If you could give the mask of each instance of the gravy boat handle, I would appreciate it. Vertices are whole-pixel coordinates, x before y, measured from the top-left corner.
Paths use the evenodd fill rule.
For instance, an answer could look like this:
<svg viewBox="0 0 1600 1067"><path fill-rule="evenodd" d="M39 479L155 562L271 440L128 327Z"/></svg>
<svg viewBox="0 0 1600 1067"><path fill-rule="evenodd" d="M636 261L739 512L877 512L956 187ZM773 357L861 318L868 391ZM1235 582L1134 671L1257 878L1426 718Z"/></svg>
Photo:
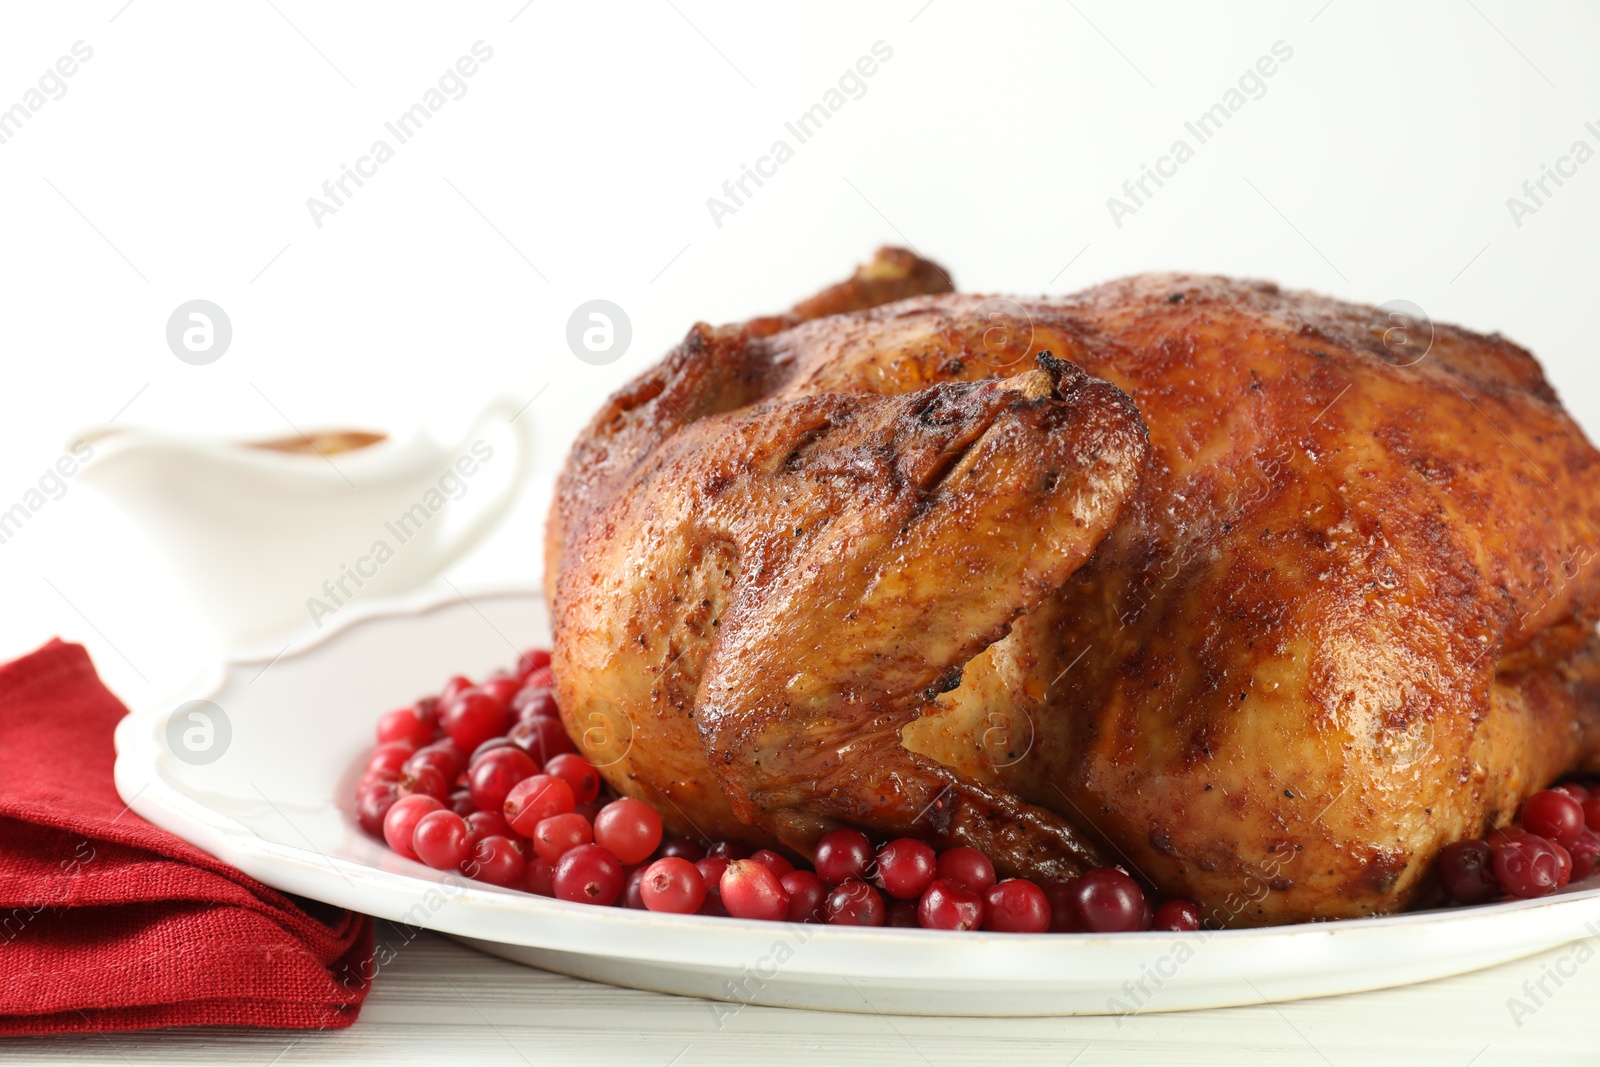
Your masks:
<svg viewBox="0 0 1600 1067"><path fill-rule="evenodd" d="M490 402L477 417L463 439L469 443L477 438L478 432L498 419L512 432L517 452L514 469L495 499L439 546L433 565L435 574L444 570L483 538L503 517L517 497L530 467L534 445L531 424L518 424L521 411L510 397L502 396Z"/></svg>

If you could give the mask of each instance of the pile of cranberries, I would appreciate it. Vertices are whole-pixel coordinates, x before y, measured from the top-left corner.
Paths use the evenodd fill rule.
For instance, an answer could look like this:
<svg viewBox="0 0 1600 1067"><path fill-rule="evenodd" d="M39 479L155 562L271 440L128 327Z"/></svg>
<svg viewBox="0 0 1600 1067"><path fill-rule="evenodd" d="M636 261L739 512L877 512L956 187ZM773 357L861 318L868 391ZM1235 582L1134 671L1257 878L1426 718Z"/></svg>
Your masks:
<svg viewBox="0 0 1600 1067"><path fill-rule="evenodd" d="M1437 876L1447 896L1461 904L1480 904L1505 895L1521 898L1535 898L1555 892L1573 880L1584 881L1600 870L1600 792L1571 782L1535 793L1525 802L1517 822L1506 828L1493 831L1486 840L1459 841L1444 848L1437 859Z"/></svg>
<svg viewBox="0 0 1600 1067"><path fill-rule="evenodd" d="M498 671L476 685L460 675L449 680L440 693L384 715L355 799L360 826L404 857L486 882L570 901L671 913L848 925L1033 933L1198 929L1201 917L1194 903L1171 899L1154 909L1138 883L1119 868L1098 868L1068 881L1041 885L1025 879L999 879L990 860L975 848L959 847L939 852L922 841L902 837L877 845L854 829L835 829L819 840L810 869L768 848L752 852L737 842L664 838L661 817L648 803L607 793L596 769L574 750L551 693L550 653L535 649L521 655L514 671Z"/></svg>

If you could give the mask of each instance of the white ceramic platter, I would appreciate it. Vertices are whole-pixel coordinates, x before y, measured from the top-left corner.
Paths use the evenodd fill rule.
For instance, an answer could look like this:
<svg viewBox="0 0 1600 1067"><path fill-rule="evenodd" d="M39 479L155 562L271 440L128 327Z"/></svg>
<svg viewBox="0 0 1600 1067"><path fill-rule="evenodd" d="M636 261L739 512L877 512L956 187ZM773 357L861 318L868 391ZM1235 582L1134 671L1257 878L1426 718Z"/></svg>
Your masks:
<svg viewBox="0 0 1600 1067"><path fill-rule="evenodd" d="M357 828L352 795L379 714L439 688L450 674L477 676L513 661L518 650L548 641L547 621L536 591L504 590L462 596L454 592L342 611L321 634L276 658L221 663L193 693L131 714L117 729L116 785L135 811L275 888L452 935L507 959L597 981L730 1002L727 1012L747 1003L847 1011L998 1016L1089 1014L1195 1009L1338 994L1401 985L1483 968L1600 932L1600 887L1574 887L1546 899L1300 926L1194 934L1018 935L804 926L652 913L574 904L473 883L400 858ZM218 757L206 764L178 758L168 739L175 708L193 698L221 707L228 725L212 734Z"/></svg>

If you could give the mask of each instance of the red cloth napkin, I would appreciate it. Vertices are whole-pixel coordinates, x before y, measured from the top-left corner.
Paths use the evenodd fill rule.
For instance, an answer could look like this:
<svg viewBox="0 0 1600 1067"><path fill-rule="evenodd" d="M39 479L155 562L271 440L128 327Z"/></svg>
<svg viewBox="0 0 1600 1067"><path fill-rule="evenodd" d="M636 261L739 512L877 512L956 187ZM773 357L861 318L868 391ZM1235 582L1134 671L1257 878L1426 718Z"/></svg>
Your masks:
<svg viewBox="0 0 1600 1067"><path fill-rule="evenodd" d="M113 728L127 710L101 683L84 648L57 640L0 670L0 1035L207 1025L342 1029L355 1021L373 970L371 919L277 893L130 811L113 787Z"/></svg>

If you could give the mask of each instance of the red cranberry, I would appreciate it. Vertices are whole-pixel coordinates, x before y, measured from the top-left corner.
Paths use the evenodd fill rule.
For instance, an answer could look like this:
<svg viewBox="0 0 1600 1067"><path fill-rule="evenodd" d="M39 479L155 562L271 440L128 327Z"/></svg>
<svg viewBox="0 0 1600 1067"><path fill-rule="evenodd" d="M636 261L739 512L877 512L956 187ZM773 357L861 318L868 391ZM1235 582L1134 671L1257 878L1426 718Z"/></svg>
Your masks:
<svg viewBox="0 0 1600 1067"><path fill-rule="evenodd" d="M521 688L521 680L508 676L502 675L487 679L478 687L507 707L510 701Z"/></svg>
<svg viewBox="0 0 1600 1067"><path fill-rule="evenodd" d="M996 881L996 873L992 864L986 856L975 848L960 846L943 851L937 858L936 877L961 882L981 894L987 891Z"/></svg>
<svg viewBox="0 0 1600 1067"><path fill-rule="evenodd" d="M834 925L882 926L886 916L886 910L881 896L875 888L860 879L849 879L835 886L826 899L827 922Z"/></svg>
<svg viewBox="0 0 1600 1067"><path fill-rule="evenodd" d="M1485 841L1467 840L1455 842L1442 849L1436 861L1436 873L1442 887L1449 898L1460 904L1480 904L1494 899L1502 893L1494 871L1494 851Z"/></svg>
<svg viewBox="0 0 1600 1067"><path fill-rule="evenodd" d="M642 865L623 866L623 889L615 905L624 909L639 910L647 910L642 899L642 883L646 864Z"/></svg>
<svg viewBox="0 0 1600 1067"><path fill-rule="evenodd" d="M1069 933L1082 932L1084 928L1078 920L1073 904L1075 891L1074 880L1067 881L1048 881L1042 886L1051 910L1050 933Z"/></svg>
<svg viewBox="0 0 1600 1067"><path fill-rule="evenodd" d="M1502 890L1521 899L1539 897L1556 891L1560 884L1562 863L1554 844L1541 836L1525 834L1495 849L1493 863L1495 875Z"/></svg>
<svg viewBox="0 0 1600 1067"><path fill-rule="evenodd" d="M390 741L378 745L369 756L365 769L367 773L392 773L398 775L417 749L408 741Z"/></svg>
<svg viewBox="0 0 1600 1067"><path fill-rule="evenodd" d="M779 875L763 863L749 859L730 861L721 878L719 895L729 915L736 918L772 921L781 921L788 915L789 898L781 883Z"/></svg>
<svg viewBox="0 0 1600 1067"><path fill-rule="evenodd" d="M625 797L604 806L595 818L593 831L596 843L604 846L625 863L640 863L654 853L661 840L663 829L659 814L649 805L637 799Z"/></svg>
<svg viewBox="0 0 1600 1067"><path fill-rule="evenodd" d="M552 816L540 821L531 836L531 842L536 852L548 862L556 863L567 851L592 842L593 836L591 823L576 811Z"/></svg>
<svg viewBox="0 0 1600 1067"><path fill-rule="evenodd" d="M397 773L421 746L412 741L409 737L401 737L395 741L382 741L366 756L366 770L371 771L393 771Z"/></svg>
<svg viewBox="0 0 1600 1067"><path fill-rule="evenodd" d="M1179 932L1194 931L1199 929L1201 921L1199 909L1193 902L1177 898L1166 901L1154 913L1153 928L1157 930Z"/></svg>
<svg viewBox="0 0 1600 1067"><path fill-rule="evenodd" d="M465 789L458 789L451 792L446 799L446 807L455 813L464 817L478 810L472 799L470 791Z"/></svg>
<svg viewBox="0 0 1600 1067"><path fill-rule="evenodd" d="M468 877L502 887L513 887L523 884L526 872L526 859L521 849L510 838L499 836L487 836L474 843L469 858L462 864L462 870Z"/></svg>
<svg viewBox="0 0 1600 1067"><path fill-rule="evenodd" d="M472 687L472 682L463 675L454 675L445 683L438 698L440 705L449 703L456 695L465 690Z"/></svg>
<svg viewBox="0 0 1600 1067"><path fill-rule="evenodd" d="M748 858L751 851L741 842L726 840L712 842L705 850L705 856L730 860Z"/></svg>
<svg viewBox="0 0 1600 1067"><path fill-rule="evenodd" d="M490 749L477 759L470 769L468 779L472 800L479 810L498 810L502 808L512 788L518 783L534 776L539 769L532 759L522 750L513 746Z"/></svg>
<svg viewBox="0 0 1600 1067"><path fill-rule="evenodd" d="M1008 933L1043 933L1050 927L1050 905L1042 889L1033 882L1022 879L1008 879L998 882L984 894L983 929Z"/></svg>
<svg viewBox="0 0 1600 1067"><path fill-rule="evenodd" d="M1553 790L1542 790L1533 794L1524 804L1521 823L1530 832L1544 837L1564 846L1574 842L1585 827L1585 814L1582 805L1566 793Z"/></svg>
<svg viewBox="0 0 1600 1067"><path fill-rule="evenodd" d="M471 752L484 742L506 733L511 724L505 705L487 692L476 688L469 688L459 693L442 707L440 724L449 738L463 751Z"/></svg>
<svg viewBox="0 0 1600 1067"><path fill-rule="evenodd" d="M814 872L806 870L794 870L779 876L780 883L789 896L788 921L804 923L821 923L827 921L826 900L828 892L827 888Z"/></svg>
<svg viewBox="0 0 1600 1067"><path fill-rule="evenodd" d="M562 900L606 906L617 900L623 888L624 877L622 864L616 856L600 844L589 844L577 847L565 853L556 865L552 883L555 897Z"/></svg>
<svg viewBox="0 0 1600 1067"><path fill-rule="evenodd" d="M464 818L452 811L438 810L425 815L417 823L413 835L412 848L418 858L430 867L443 870L457 869L469 854L469 829Z"/></svg>
<svg viewBox="0 0 1600 1067"><path fill-rule="evenodd" d="M1600 833L1586 828L1568 850L1572 864L1571 880L1575 882L1584 882L1593 876L1600 867Z"/></svg>
<svg viewBox="0 0 1600 1067"><path fill-rule="evenodd" d="M397 788L401 773L384 770L378 771L364 771L357 784L356 790L357 795L368 787L377 784L382 784Z"/></svg>
<svg viewBox="0 0 1600 1067"><path fill-rule="evenodd" d="M516 667L516 673L519 679L525 679L535 671L548 666L551 661L551 653L544 649L531 649L524 652L519 656Z"/></svg>
<svg viewBox="0 0 1600 1067"><path fill-rule="evenodd" d="M1526 831L1518 825L1510 825L1508 826L1494 829L1486 836L1486 843L1493 849L1497 850L1525 835Z"/></svg>
<svg viewBox="0 0 1600 1067"><path fill-rule="evenodd" d="M701 908L706 896L705 882L698 868L689 860L678 857L664 857L643 868L640 892L644 907L650 911L677 914L693 914Z"/></svg>
<svg viewBox="0 0 1600 1067"><path fill-rule="evenodd" d="M469 831L469 840L472 845L486 836L501 836L510 837L513 832L505 821L503 814L500 810L486 811L479 810L465 816Z"/></svg>
<svg viewBox="0 0 1600 1067"><path fill-rule="evenodd" d="M453 782L466 767L467 762L462 751L456 748L452 742L445 740L432 743L417 750L409 760L403 770L408 771L420 766L433 766L448 781Z"/></svg>
<svg viewBox="0 0 1600 1067"><path fill-rule="evenodd" d="M1082 928L1095 933L1129 932L1138 930L1144 909L1144 895L1137 882L1118 868L1093 868L1071 882L1071 905Z"/></svg>
<svg viewBox="0 0 1600 1067"><path fill-rule="evenodd" d="M525 892L548 897L554 897L553 883L554 866L536 854L527 857L522 887Z"/></svg>
<svg viewBox="0 0 1600 1067"><path fill-rule="evenodd" d="M895 899L889 902L886 913L884 926L902 928L918 928L920 924L918 914L919 901Z"/></svg>
<svg viewBox="0 0 1600 1067"><path fill-rule="evenodd" d="M541 716L533 719L524 719L512 728L508 737L542 765L548 764L555 756L576 750L560 719L552 717Z"/></svg>
<svg viewBox="0 0 1600 1067"><path fill-rule="evenodd" d="M387 712L379 718L377 726L377 740L381 743L396 741L409 741L415 749L433 741L433 723L424 719L413 706Z"/></svg>
<svg viewBox="0 0 1600 1067"><path fill-rule="evenodd" d="M390 848L397 853L409 859L417 859L411 843L418 822L430 812L442 810L443 806L438 799L423 793L399 798L389 809L384 818L383 835Z"/></svg>
<svg viewBox="0 0 1600 1067"><path fill-rule="evenodd" d="M397 791L401 797L416 795L426 795L442 801L450 792L449 783L435 767L430 765L422 765L404 773L397 783Z"/></svg>
<svg viewBox="0 0 1600 1067"><path fill-rule="evenodd" d="M1600 832L1600 788L1597 788L1591 795L1581 802L1585 815L1586 826Z"/></svg>
<svg viewBox="0 0 1600 1067"><path fill-rule="evenodd" d="M502 809L508 823L518 834L531 837L539 822L554 815L573 811L574 801L570 786L563 780L550 775L538 774L517 783L508 794Z"/></svg>
<svg viewBox="0 0 1600 1067"><path fill-rule="evenodd" d="M723 857L707 856L695 862L696 868L700 871L708 893L714 896L720 895L720 884L722 875L731 861Z"/></svg>
<svg viewBox="0 0 1600 1067"><path fill-rule="evenodd" d="M689 838L671 838L664 841L660 849L660 857L665 858L681 858L693 863L705 857L705 848L699 843Z"/></svg>
<svg viewBox="0 0 1600 1067"><path fill-rule="evenodd" d="M508 706L512 714L522 723L535 718L560 718L559 708L550 689L544 686L529 687L524 685L512 698Z"/></svg>
<svg viewBox="0 0 1600 1067"><path fill-rule="evenodd" d="M553 671L550 665L546 665L530 672L523 680L526 687L549 688L553 685Z"/></svg>
<svg viewBox="0 0 1600 1067"><path fill-rule="evenodd" d="M721 857L708 856L694 863L701 875L706 895L699 913L726 916L720 899L720 884L722 876L731 860Z"/></svg>
<svg viewBox="0 0 1600 1067"><path fill-rule="evenodd" d="M823 835L816 845L813 863L816 874L828 885L841 885L847 881L864 879L875 855L872 846L866 836L857 830L839 827ZM879 922L864 925L879 925Z"/></svg>
<svg viewBox="0 0 1600 1067"><path fill-rule="evenodd" d="M417 718L423 722L431 731L437 731L438 719L439 699L435 696L424 696L415 702L412 709Z"/></svg>
<svg viewBox="0 0 1600 1067"><path fill-rule="evenodd" d="M931 883L920 899L918 909L919 924L924 928L946 930L975 930L984 922L984 901L980 893L964 883L948 878L940 878Z"/></svg>
<svg viewBox="0 0 1600 1067"><path fill-rule="evenodd" d="M515 747L509 736L502 735L489 739L480 744L472 752L467 762L468 772L485 755L489 752L500 748Z"/></svg>
<svg viewBox="0 0 1600 1067"><path fill-rule="evenodd" d="M1557 791L1564 792L1575 800L1581 805L1590 795L1589 789L1581 784L1568 782L1551 787Z"/></svg>
<svg viewBox="0 0 1600 1067"><path fill-rule="evenodd" d="M357 814L359 825L369 835L380 838L384 836L383 827L385 816L399 797L393 782L374 782L362 788L357 795Z"/></svg>
<svg viewBox="0 0 1600 1067"><path fill-rule="evenodd" d="M1550 842L1558 860L1558 870L1557 889L1565 888L1569 884L1573 868L1573 862L1570 854L1564 846L1555 842Z"/></svg>
<svg viewBox="0 0 1600 1067"><path fill-rule="evenodd" d="M892 897L904 900L918 899L934 879L937 867L937 855L932 847L920 841L908 838L898 838L888 843L877 851L875 883Z"/></svg>
<svg viewBox="0 0 1600 1067"><path fill-rule="evenodd" d="M752 854L749 858L766 866L779 878L795 869L792 863L787 859L773 850L767 849L761 849Z"/></svg>
<svg viewBox="0 0 1600 1067"><path fill-rule="evenodd" d="M600 775L590 762L576 753L562 753L552 757L544 767L544 772L565 779L571 787L577 803L581 804L596 801L601 787Z"/></svg>

